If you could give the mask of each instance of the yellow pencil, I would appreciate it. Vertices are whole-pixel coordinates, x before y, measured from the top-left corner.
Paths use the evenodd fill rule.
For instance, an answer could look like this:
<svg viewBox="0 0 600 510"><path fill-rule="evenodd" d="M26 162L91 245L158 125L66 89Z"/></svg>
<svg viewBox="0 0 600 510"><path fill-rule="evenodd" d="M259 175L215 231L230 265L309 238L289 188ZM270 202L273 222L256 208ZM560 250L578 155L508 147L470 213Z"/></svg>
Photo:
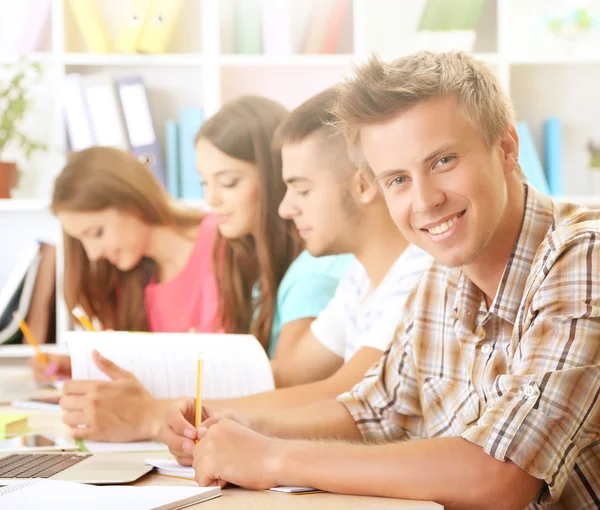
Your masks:
<svg viewBox="0 0 600 510"><path fill-rule="evenodd" d="M195 425L196 429L202 421L202 394L203 372L203 355L201 352L198 356L197 365L197 375L196 398L196 404Z"/></svg>
<svg viewBox="0 0 600 510"><path fill-rule="evenodd" d="M91 331L96 331L91 321L79 306L77 306L72 310L72 314L77 318L80 323L86 330Z"/></svg>
<svg viewBox="0 0 600 510"><path fill-rule="evenodd" d="M40 350L39 345L25 321L18 312L14 312L13 316L18 320L20 328L23 334L24 339L32 346L36 354L35 354L38 359L44 366L48 367L49 363L47 358L45 354Z"/></svg>

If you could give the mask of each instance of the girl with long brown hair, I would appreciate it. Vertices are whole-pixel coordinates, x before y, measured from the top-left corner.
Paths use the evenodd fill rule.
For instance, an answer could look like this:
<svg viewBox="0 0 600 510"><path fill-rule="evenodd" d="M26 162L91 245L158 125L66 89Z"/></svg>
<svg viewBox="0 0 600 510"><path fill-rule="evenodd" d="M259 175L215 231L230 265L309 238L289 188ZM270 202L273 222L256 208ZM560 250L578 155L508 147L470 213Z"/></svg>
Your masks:
<svg viewBox="0 0 600 510"><path fill-rule="evenodd" d="M211 207L218 226L219 266L217 273L220 317L228 333L253 333L275 361L274 368L277 382L277 356L291 355L294 342L309 331L310 324L325 307L333 296L340 276L348 262L346 257L329 257L315 258L306 252L294 223L279 216L278 208L287 190L282 175L280 150L272 150L272 139L277 127L288 113L278 102L258 96L244 96L228 103L202 126L196 138L196 153L197 167L203 182L207 204ZM285 350L278 350L276 346L286 344Z"/></svg>
<svg viewBox="0 0 600 510"><path fill-rule="evenodd" d="M64 233L64 297L70 311L79 306L88 316L97 320L104 329L164 332L217 332L222 330L222 323L217 314L218 302L212 255L216 234L215 220L199 210L177 207L150 171L131 154L108 147L94 147L73 154L55 181L51 209L60 222ZM66 412L65 419L79 435L85 430L90 438L120 440L138 439L149 434L139 429L157 409L157 405L136 379L100 356L96 356L96 362L111 378L119 379L123 395L106 396L106 408L116 410L108 413L117 415L129 392L138 412L128 414L135 418L129 425L132 433L128 437L100 423L90 423L70 410L80 412L91 407L86 395L96 390L89 385L79 388L83 381L69 381L65 386L62 407ZM51 372L46 370L34 359L30 361L37 379L70 377L70 359L64 356L51 357ZM79 425L87 425L86 429L79 429Z"/></svg>

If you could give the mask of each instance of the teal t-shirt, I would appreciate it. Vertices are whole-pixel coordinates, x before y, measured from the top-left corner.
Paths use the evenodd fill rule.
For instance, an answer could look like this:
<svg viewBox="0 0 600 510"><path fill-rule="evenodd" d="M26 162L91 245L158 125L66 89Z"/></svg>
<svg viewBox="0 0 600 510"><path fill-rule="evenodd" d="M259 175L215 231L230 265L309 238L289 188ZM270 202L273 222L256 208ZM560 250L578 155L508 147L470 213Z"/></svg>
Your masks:
<svg viewBox="0 0 600 510"><path fill-rule="evenodd" d="M342 255L319 257L314 257L304 250L289 267L278 288L276 305L268 350L269 357L273 358L278 341L281 329L286 323L296 320L312 317L317 317L321 311L325 309L329 302L334 296L339 280L354 257L350 255Z"/></svg>

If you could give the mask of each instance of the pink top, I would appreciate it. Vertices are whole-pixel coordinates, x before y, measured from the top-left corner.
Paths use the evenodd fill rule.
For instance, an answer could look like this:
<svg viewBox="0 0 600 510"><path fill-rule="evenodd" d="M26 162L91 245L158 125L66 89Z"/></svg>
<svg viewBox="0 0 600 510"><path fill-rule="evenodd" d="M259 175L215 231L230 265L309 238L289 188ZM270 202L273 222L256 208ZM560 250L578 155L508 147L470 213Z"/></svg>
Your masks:
<svg viewBox="0 0 600 510"><path fill-rule="evenodd" d="M150 331L157 332L187 332L192 328L197 332L209 333L221 331L216 326L217 321L218 295L213 269L213 247L217 230L216 222L213 215L207 215L201 223L194 246L186 267L174 279L164 282L148 284L145 289L145 306Z"/></svg>

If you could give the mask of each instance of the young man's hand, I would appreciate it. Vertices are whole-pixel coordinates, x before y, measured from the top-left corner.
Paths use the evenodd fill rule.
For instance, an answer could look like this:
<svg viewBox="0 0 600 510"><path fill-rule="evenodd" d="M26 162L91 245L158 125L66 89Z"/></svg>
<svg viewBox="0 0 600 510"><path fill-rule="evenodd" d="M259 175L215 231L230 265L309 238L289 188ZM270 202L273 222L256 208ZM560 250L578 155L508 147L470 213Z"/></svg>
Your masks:
<svg viewBox="0 0 600 510"><path fill-rule="evenodd" d="M104 441L127 442L154 438L158 432L162 415L162 402L153 399L140 382L130 373L94 351L92 360L100 370L110 377L111 381L70 380L65 383L60 405L64 411L63 422L70 427L72 438Z"/></svg>
<svg viewBox="0 0 600 510"><path fill-rule="evenodd" d="M282 440L267 437L253 431L234 421L226 419L222 419L211 423L208 427L198 427L198 435L199 441L195 446L193 452L193 464L196 480L200 486L218 485L222 487L229 483L253 489L266 489L279 485L276 479L279 463L279 454L280 448L283 444Z"/></svg>
<svg viewBox="0 0 600 510"><path fill-rule="evenodd" d="M192 459L195 442L198 437L198 433L194 425L196 409L196 401L192 398L186 397L178 399L167 409L158 434L158 440L167 445L171 453L182 466L192 466ZM209 427L223 419L229 419L248 426L249 422L241 413L227 409L218 409L212 410L203 405L201 427Z"/></svg>

